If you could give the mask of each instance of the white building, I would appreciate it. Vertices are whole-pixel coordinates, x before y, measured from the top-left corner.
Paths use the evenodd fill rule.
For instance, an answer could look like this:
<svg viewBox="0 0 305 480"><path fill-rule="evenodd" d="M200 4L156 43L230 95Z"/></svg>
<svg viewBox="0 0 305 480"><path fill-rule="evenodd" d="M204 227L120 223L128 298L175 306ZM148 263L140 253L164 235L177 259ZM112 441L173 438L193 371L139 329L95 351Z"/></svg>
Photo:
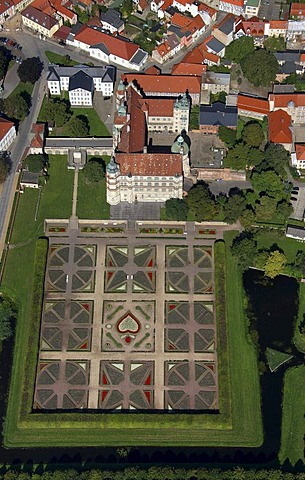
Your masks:
<svg viewBox="0 0 305 480"><path fill-rule="evenodd" d="M16 131L14 123L10 121L3 118L0 118L0 151L3 152L8 150L16 137Z"/></svg>
<svg viewBox="0 0 305 480"><path fill-rule="evenodd" d="M244 14L244 0L220 0L219 3L219 10L227 12L237 16Z"/></svg>
<svg viewBox="0 0 305 480"><path fill-rule="evenodd" d="M49 15L35 8L31 4L24 9L21 14L23 24L32 31L37 32L41 35L49 38L53 36L56 31L63 25L63 18L58 15L55 17Z"/></svg>
<svg viewBox="0 0 305 480"><path fill-rule="evenodd" d="M47 76L48 88L51 95L60 95L62 91L68 91L71 105L85 105L92 106L94 90L102 93L104 97L108 97L112 96L116 70L114 66L87 67L83 65L79 65L72 67L61 67L53 65L49 67Z"/></svg>

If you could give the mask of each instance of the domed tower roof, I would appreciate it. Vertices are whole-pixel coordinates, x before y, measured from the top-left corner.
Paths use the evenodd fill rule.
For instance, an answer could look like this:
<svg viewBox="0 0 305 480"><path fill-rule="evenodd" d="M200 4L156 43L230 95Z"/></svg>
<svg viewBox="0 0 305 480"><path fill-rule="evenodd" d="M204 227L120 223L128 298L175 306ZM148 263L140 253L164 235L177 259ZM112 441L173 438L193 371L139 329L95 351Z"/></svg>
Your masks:
<svg viewBox="0 0 305 480"><path fill-rule="evenodd" d="M295 107L295 103L291 100L290 100L287 105L289 109L290 108L294 108Z"/></svg>
<svg viewBox="0 0 305 480"><path fill-rule="evenodd" d="M179 135L175 142L173 144L171 148L171 152L174 153L180 153L181 151L182 148L183 150L183 155L184 155L188 154L189 150L189 148L182 135Z"/></svg>
<svg viewBox="0 0 305 480"><path fill-rule="evenodd" d="M124 91L125 93L126 87L122 80L120 80L117 90L118 93L122 93L123 95Z"/></svg>
<svg viewBox="0 0 305 480"><path fill-rule="evenodd" d="M114 156L112 156L110 161L107 165L106 170L108 174L114 174L118 172L119 170L119 166L115 161L115 160Z"/></svg>

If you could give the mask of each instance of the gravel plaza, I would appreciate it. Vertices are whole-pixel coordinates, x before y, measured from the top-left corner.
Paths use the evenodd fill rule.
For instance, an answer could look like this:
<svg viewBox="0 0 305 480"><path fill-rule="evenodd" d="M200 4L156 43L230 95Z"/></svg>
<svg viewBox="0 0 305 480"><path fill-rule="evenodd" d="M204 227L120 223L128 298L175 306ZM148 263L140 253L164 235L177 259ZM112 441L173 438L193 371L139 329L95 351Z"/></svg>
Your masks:
<svg viewBox="0 0 305 480"><path fill-rule="evenodd" d="M217 356L216 351L217 340L214 310L214 244L218 234L217 229L202 227L194 223L167 224L134 222L46 221L46 234L49 238L49 248L45 280L45 291L41 324L40 345L33 410L71 410L80 409L113 411L124 410L209 410L218 408Z"/></svg>

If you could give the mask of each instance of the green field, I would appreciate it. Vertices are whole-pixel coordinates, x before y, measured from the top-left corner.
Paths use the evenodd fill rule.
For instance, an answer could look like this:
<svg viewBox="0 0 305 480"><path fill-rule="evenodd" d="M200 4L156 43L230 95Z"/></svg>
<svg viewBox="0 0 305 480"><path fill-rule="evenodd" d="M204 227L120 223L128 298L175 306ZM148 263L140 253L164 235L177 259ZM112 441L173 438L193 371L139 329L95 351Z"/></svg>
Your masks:
<svg viewBox="0 0 305 480"><path fill-rule="evenodd" d="M279 454L279 458L282 464L287 460L294 466L299 461L304 463L305 459L304 454L304 443L305 421L304 417L305 379L305 365L289 369L285 372L284 383L283 409L282 418L281 445Z"/></svg>
<svg viewBox="0 0 305 480"><path fill-rule="evenodd" d="M31 290L33 282L34 238L30 238L27 249L14 249L10 253L4 281L5 287L15 294L20 306L15 346L14 361L8 408L4 431L5 445L9 447L45 446L134 445L179 446L259 446L263 440L260 404L260 393L255 350L248 337L243 308L243 294L240 276L234 259L221 242L216 244L215 253L217 261L215 279L217 325L220 336L219 341L222 351L219 356L219 377L222 383L220 390L220 414L216 415L205 414L149 415L140 413L136 415L118 414L57 413L46 415L38 413L32 415L30 410L35 372L39 329L36 316L31 309ZM227 255L227 278L224 284L225 260ZM34 348L27 348L30 334L33 342ZM65 203L67 194L62 192L61 204ZM19 292L19 286L23 280L23 290ZM21 239L18 231L14 238ZM30 210L34 210L34 200ZM26 276L21 274L26 268ZM227 297L227 310L224 308Z"/></svg>
<svg viewBox="0 0 305 480"><path fill-rule="evenodd" d="M110 205L106 201L106 180L105 178L98 182L93 183L89 183L86 179L82 171L79 172L78 187L77 210L77 216L82 219L110 219Z"/></svg>
<svg viewBox="0 0 305 480"><path fill-rule="evenodd" d="M69 60L66 55L61 55L51 51L45 51L45 53L50 63L51 63L62 66L72 66L79 65L79 62L75 61L71 59Z"/></svg>
<svg viewBox="0 0 305 480"><path fill-rule="evenodd" d="M28 82L24 83L20 82L12 92L10 95L10 96L23 93L24 92L30 96L31 96L34 88L34 86L33 84Z"/></svg>

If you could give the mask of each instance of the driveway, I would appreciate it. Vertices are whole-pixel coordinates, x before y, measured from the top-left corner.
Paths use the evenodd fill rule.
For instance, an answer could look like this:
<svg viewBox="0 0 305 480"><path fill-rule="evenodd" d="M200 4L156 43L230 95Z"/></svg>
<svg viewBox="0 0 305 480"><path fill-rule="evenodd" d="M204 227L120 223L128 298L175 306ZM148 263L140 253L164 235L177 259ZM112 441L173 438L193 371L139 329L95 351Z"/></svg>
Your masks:
<svg viewBox="0 0 305 480"><path fill-rule="evenodd" d="M294 201L291 201L294 210L292 215L290 217L299 220L303 220L303 215L305 208L305 188L304 183L299 189L298 194L294 194L290 195L298 200Z"/></svg>

